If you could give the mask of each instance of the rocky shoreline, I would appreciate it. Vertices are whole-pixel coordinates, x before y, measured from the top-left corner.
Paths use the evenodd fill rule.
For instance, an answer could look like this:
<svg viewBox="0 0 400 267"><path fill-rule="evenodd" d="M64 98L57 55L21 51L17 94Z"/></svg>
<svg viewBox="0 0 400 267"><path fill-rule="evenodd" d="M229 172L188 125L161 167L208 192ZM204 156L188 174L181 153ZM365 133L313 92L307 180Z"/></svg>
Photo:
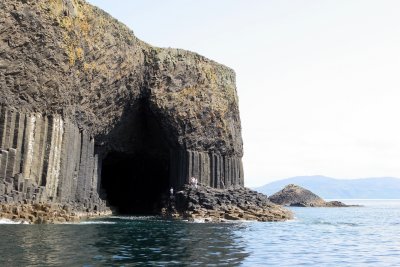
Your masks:
<svg viewBox="0 0 400 267"><path fill-rule="evenodd" d="M86 210L80 206L72 204L43 203L26 202L24 203L4 203L0 204L0 218L9 220L23 224L50 224L71 223L75 223L87 219L103 216L107 216L112 214L111 210L105 209L101 211L92 210L90 211Z"/></svg>
<svg viewBox="0 0 400 267"><path fill-rule="evenodd" d="M279 205L272 203L267 196L252 190L242 187L234 187L227 189L217 189L200 185L196 188L192 186L185 185L183 189L172 195L164 195L160 213L162 218L166 219L187 220L195 222L210 222L249 221L261 221L265 222L278 221L285 221L293 218L292 212ZM102 216L109 216L114 214L111 208L103 207L99 210L86 208L78 203L69 203L65 204L55 203L49 203L25 200L21 202L0 203L0 218L10 220L18 223L29 224L51 224L76 223L82 220L90 219Z"/></svg>
<svg viewBox="0 0 400 267"><path fill-rule="evenodd" d="M21 175L17 175L15 181L12 179L7 179L10 181L0 181L0 219L7 219L17 223L34 224L45 224L70 223L95 217L111 215L112 213L111 209L107 206L107 202L99 197L97 193L91 192L83 202L69 200L61 201L49 201L47 196L45 187L37 185L35 182L28 179L22 179Z"/></svg>
<svg viewBox="0 0 400 267"><path fill-rule="evenodd" d="M299 186L291 184L270 197L244 187L233 187L226 189L219 189L201 185L195 186L186 185L179 191L171 195L164 195L159 212L162 218L167 219L186 220L196 222L207 222L214 223L234 221L260 221L264 222L293 220L293 213L283 206L300 207L352 207L339 201L326 201L310 191ZM104 216L109 216L114 214L111 208L105 206L88 208L78 203L72 203L62 204L26 200L17 203L13 202L8 203L0 202L0 218L28 224L47 224L74 223L84 220Z"/></svg>
<svg viewBox="0 0 400 267"><path fill-rule="evenodd" d="M293 218L292 212L284 208L269 201L267 196L252 190L242 187L238 187L226 189L219 189L203 186L196 187L185 185L183 189L172 196L166 196L164 200L162 211L162 216L165 218L182 219L191 221L214 222L223 222L243 220L250 221L285 221Z"/></svg>

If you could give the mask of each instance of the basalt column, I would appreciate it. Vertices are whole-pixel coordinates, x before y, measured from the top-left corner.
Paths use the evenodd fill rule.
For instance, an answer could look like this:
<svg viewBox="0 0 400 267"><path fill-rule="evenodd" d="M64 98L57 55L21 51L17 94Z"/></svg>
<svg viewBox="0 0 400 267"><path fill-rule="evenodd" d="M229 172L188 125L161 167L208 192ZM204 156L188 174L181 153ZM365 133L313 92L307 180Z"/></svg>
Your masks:
<svg viewBox="0 0 400 267"><path fill-rule="evenodd" d="M94 153L94 143L85 132L81 131L68 120L64 120L60 115L44 116L39 113L30 113L26 114L4 107L0 107L0 137L2 141L0 149L0 189L4 187L4 192L0 192L0 201L20 201L24 199L42 201L66 202L71 201L79 201L85 205L98 205L102 204L97 195L97 170L97 157Z"/></svg>
<svg viewBox="0 0 400 267"><path fill-rule="evenodd" d="M184 150L178 150L176 151L171 151L170 172L170 182L171 186L178 188L189 182L189 177L194 177L198 179L199 184L216 188L228 188L234 186L244 186L244 180L242 163L240 159L235 157L222 156L217 154L212 153Z"/></svg>
<svg viewBox="0 0 400 267"><path fill-rule="evenodd" d="M149 91L148 95L150 108L159 120L167 135L170 146L170 184L178 188L188 182L189 177L196 177L200 184L217 188L225 188L244 185L244 177L242 163L243 148L240 121L235 83L235 74L232 70L196 54L180 50L171 49L167 50L154 50L148 56L151 60L152 71L147 84Z"/></svg>

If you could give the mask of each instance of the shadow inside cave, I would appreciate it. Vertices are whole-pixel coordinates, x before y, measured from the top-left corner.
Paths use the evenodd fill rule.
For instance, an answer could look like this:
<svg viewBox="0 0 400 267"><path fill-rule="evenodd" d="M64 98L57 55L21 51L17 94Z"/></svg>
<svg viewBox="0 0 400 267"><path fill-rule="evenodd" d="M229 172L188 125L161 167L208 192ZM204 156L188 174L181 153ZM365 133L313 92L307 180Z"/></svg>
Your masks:
<svg viewBox="0 0 400 267"><path fill-rule="evenodd" d="M117 129L117 134L113 138L121 137L121 143L126 146L123 152L116 150L108 151L102 161L101 178L101 184L100 191L103 199L106 199L108 203L118 214L127 215L150 215L158 213L161 207L162 196L169 192L170 180L169 174L170 158L170 148L167 141L166 136L154 114L149 109L147 103L141 103L138 109L128 119L129 125L123 125L121 129Z"/></svg>
<svg viewBox="0 0 400 267"><path fill-rule="evenodd" d="M106 194L106 198L110 206L116 209L117 214L130 214L145 215L154 214L160 210L161 198L163 194L168 192L169 182L168 160L149 154L128 154L117 152L112 152L103 160L102 175L102 180L101 185Z"/></svg>

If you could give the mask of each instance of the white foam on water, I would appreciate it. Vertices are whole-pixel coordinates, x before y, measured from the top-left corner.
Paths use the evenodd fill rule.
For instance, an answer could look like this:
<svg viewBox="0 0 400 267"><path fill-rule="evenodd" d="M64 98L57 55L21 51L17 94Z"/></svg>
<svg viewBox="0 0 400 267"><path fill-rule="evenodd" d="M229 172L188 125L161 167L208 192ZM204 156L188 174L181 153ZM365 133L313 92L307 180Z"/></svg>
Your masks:
<svg viewBox="0 0 400 267"><path fill-rule="evenodd" d="M107 216L106 219L116 219L128 221L141 221L145 220L146 221L159 220L160 217L156 216ZM66 222L61 224L67 224L86 225L107 224L116 224L119 222L111 221L89 220L88 221L74 222Z"/></svg>
<svg viewBox="0 0 400 267"><path fill-rule="evenodd" d="M158 216L110 216L109 218L125 220L158 220L161 218Z"/></svg>
<svg viewBox="0 0 400 267"><path fill-rule="evenodd" d="M290 222L291 223L296 222L300 222L301 220L297 217L295 216L291 219L289 219L283 222Z"/></svg>
<svg viewBox="0 0 400 267"><path fill-rule="evenodd" d="M28 224L27 222L21 221L17 222L19 221L14 221L9 219L5 219L3 218L1 219L0 220L0 224Z"/></svg>
<svg viewBox="0 0 400 267"><path fill-rule="evenodd" d="M259 221L253 220L242 220L244 219L238 220L227 220L225 219L221 221L213 220L206 220L211 218L196 218L192 220L182 220L182 222L191 223L197 223L201 224L203 223L218 224L222 223L223 224L239 224L246 223L250 224L252 223L256 223Z"/></svg>
<svg viewBox="0 0 400 267"><path fill-rule="evenodd" d="M83 221L76 224L82 225L86 225L101 224L116 224L116 222L104 221Z"/></svg>

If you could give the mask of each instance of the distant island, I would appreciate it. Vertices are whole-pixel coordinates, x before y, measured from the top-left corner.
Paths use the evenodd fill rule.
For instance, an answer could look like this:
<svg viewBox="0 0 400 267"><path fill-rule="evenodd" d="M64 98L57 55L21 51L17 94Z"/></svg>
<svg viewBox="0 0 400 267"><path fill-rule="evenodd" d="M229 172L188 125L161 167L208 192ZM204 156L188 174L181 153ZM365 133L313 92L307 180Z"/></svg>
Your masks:
<svg viewBox="0 0 400 267"><path fill-rule="evenodd" d="M283 188L283 189L269 197L270 201L276 204L288 206L303 207L351 207L339 201L326 201L320 197L309 190L300 186L293 184L289 184Z"/></svg>
<svg viewBox="0 0 400 267"><path fill-rule="evenodd" d="M295 184L306 188L325 199L400 199L400 179L392 177L380 177L356 179L349 180L339 179L318 175L313 176L301 176L293 177L266 184L260 187L254 188L258 192L265 194L269 196L277 192L287 185L290 184Z"/></svg>

